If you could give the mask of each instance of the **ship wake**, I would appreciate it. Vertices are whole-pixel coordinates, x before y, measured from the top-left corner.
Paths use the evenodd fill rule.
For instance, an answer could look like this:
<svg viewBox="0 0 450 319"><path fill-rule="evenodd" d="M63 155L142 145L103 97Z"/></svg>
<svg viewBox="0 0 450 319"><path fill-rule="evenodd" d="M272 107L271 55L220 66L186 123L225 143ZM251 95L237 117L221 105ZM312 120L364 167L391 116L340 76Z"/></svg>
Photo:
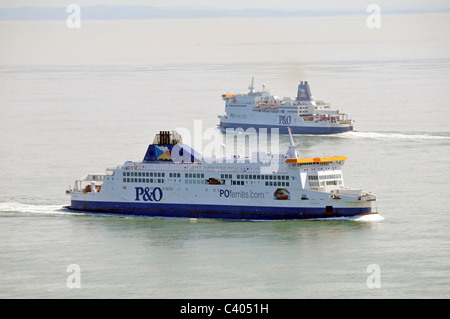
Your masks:
<svg viewBox="0 0 450 319"><path fill-rule="evenodd" d="M40 214L38 213L45 214L67 214L68 211L64 208L64 205L37 205L27 204L15 202L4 202L0 204L0 213L31 213Z"/></svg>
<svg viewBox="0 0 450 319"><path fill-rule="evenodd" d="M450 132L438 132L434 133L426 132L397 132L393 131L387 132L374 132L354 131L335 135L338 137L343 138L372 139L372 140L389 141L396 140L405 141L430 143L441 143L450 144Z"/></svg>

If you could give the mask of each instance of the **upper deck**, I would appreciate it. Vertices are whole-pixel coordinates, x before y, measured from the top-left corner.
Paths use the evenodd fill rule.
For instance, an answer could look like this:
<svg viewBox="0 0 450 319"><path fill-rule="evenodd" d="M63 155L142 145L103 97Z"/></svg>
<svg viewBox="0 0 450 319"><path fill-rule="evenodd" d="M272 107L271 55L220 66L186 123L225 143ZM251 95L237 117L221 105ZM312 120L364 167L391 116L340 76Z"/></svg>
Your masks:
<svg viewBox="0 0 450 319"><path fill-rule="evenodd" d="M300 81L298 88L296 97L281 97L271 94L266 89L264 84L262 91L254 91L253 78L247 94L223 94L222 97L226 102L225 109L227 115L218 117L226 121L228 116L239 118L252 114L278 114L287 116L294 114L311 124L314 122L326 122L344 124L351 124L353 121L349 119L348 115L332 108L330 104L321 100L315 100L312 94L308 81Z"/></svg>

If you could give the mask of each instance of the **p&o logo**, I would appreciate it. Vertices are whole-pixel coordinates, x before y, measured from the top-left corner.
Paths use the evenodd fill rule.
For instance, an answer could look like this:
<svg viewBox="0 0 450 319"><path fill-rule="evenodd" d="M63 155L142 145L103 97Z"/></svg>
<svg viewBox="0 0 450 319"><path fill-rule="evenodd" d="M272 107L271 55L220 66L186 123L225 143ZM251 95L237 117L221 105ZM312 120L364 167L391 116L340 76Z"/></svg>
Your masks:
<svg viewBox="0 0 450 319"><path fill-rule="evenodd" d="M279 118L279 124L282 124L287 125L291 124L291 117L290 115L286 116L280 115Z"/></svg>
<svg viewBox="0 0 450 319"><path fill-rule="evenodd" d="M158 202L162 199L163 195L161 188L157 187L152 190L151 191L149 187L135 187L136 191L136 196L135 201L140 201L141 199L144 201L154 201Z"/></svg>

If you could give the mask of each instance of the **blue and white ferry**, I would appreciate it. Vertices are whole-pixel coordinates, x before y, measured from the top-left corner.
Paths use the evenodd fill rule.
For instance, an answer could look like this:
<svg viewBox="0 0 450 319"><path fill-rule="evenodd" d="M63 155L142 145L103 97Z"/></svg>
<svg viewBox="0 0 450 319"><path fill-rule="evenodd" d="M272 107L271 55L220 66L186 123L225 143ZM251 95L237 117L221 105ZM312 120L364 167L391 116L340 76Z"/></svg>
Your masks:
<svg viewBox="0 0 450 319"><path fill-rule="evenodd" d="M285 154L256 154L259 159L263 157L269 161L255 161L237 156L223 160L206 160L187 145L183 144L178 132L161 131L149 146L142 161L128 161L101 174L88 174L74 183L66 192L72 198L68 209L98 213L171 217L258 220L283 220L357 216L377 214L375 206L376 196L359 189L352 189L344 185L342 167L347 158L343 156L308 158L302 158L298 154L291 135L290 146Z"/></svg>
<svg viewBox="0 0 450 319"><path fill-rule="evenodd" d="M346 114L331 108L330 104L323 101L315 100L311 93L309 85L307 81L301 81L298 87L297 95L295 98L289 97L280 97L272 95L266 89L264 85L262 91L255 91L253 78L247 94L223 94L222 97L225 102L225 115L218 116L220 120L219 126L223 131L227 128L243 128L241 129L253 128L257 129L264 128L278 128L280 134L288 134L288 126L294 134L331 134L352 131L354 121Z"/></svg>

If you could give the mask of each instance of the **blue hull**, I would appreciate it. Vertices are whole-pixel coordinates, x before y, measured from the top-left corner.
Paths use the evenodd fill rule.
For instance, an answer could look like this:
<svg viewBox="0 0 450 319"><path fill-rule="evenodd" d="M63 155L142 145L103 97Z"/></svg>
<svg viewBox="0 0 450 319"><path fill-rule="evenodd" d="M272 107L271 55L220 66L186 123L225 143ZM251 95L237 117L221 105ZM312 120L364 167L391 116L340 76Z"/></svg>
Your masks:
<svg viewBox="0 0 450 319"><path fill-rule="evenodd" d="M150 204L142 203L125 203L82 201L76 201L72 200L69 209L86 211L96 213L136 215L159 217L200 218L223 219L264 220L291 220L336 217L350 217L360 215L374 214L370 207L366 208L334 208L330 206L326 208L311 208L301 207L291 208L252 206L209 205L200 205L166 204L154 203Z"/></svg>
<svg viewBox="0 0 450 319"><path fill-rule="evenodd" d="M345 133L343 132L353 131L353 126L333 127L307 127L289 126L293 134L313 134L315 135ZM220 129L224 130L227 128L231 128L235 129L237 128L241 128L245 130L249 128L259 129L263 128L267 128L267 133L270 133L271 128L279 128L279 134L288 134L288 126L266 125L251 124L253 125L245 124L221 123L219 126Z"/></svg>

